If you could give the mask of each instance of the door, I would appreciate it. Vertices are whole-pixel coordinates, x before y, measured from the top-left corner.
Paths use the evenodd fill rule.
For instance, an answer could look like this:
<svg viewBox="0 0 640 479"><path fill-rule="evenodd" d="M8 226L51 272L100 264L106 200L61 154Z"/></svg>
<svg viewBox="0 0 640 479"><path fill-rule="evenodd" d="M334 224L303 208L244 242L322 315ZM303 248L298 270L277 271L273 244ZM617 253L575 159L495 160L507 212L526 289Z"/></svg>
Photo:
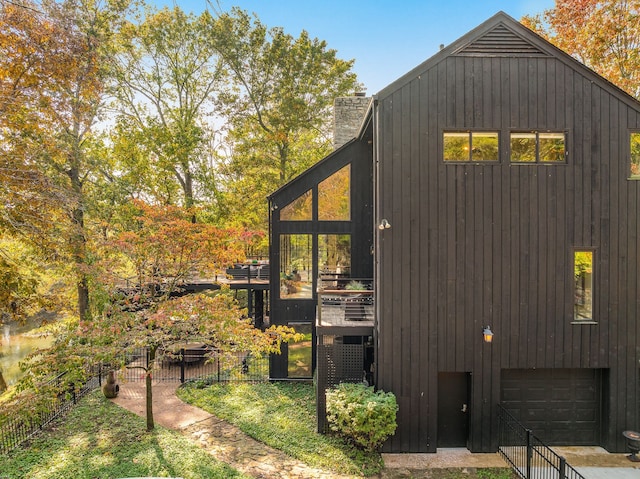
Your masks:
<svg viewBox="0 0 640 479"><path fill-rule="evenodd" d="M596 369L533 369L529 370L503 370L501 381L502 397L501 404L527 427L532 429L534 434L548 445L557 446L599 445L601 425L601 371Z"/></svg>
<svg viewBox="0 0 640 479"><path fill-rule="evenodd" d="M468 373L438 373L438 427L437 448L456 447L467 447L469 424L469 377Z"/></svg>

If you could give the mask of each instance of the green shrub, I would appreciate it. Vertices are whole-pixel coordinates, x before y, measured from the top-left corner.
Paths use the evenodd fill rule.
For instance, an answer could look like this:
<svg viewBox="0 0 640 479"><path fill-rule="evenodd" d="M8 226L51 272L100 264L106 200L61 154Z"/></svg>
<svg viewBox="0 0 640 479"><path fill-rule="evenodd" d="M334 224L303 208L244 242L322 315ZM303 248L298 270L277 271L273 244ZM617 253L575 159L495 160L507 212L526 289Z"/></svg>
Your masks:
<svg viewBox="0 0 640 479"><path fill-rule="evenodd" d="M388 437L394 434L397 426L396 415L398 408L395 396L392 392L374 391L373 387L368 387L363 384L342 383L326 393L327 418L330 429L339 435L353 442L366 450L372 451L377 450Z"/></svg>

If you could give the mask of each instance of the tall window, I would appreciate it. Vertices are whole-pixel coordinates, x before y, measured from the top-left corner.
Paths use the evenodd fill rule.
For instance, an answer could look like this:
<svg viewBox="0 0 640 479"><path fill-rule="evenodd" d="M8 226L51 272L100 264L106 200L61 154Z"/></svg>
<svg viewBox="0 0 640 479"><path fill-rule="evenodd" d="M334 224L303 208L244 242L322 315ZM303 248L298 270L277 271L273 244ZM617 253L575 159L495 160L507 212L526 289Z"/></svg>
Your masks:
<svg viewBox="0 0 640 479"><path fill-rule="evenodd" d="M499 158L499 136L498 132L483 131L468 131L464 132L443 132L443 153L444 161L449 162L497 162Z"/></svg>
<svg viewBox="0 0 640 479"><path fill-rule="evenodd" d="M593 320L593 299L594 255L594 251L579 250L574 252L574 277L575 281L574 302L574 318L576 321L589 320Z"/></svg>
<svg viewBox="0 0 640 479"><path fill-rule="evenodd" d="M284 234L280 236L280 297L284 299L295 299L312 298L312 276L313 272L312 259L312 234Z"/></svg>
<svg viewBox="0 0 640 479"><path fill-rule="evenodd" d="M347 165L318 184L318 219L322 221L350 221L350 165Z"/></svg>
<svg viewBox="0 0 640 479"><path fill-rule="evenodd" d="M284 207L282 209L280 213L280 221L299 221L312 220L312 190L309 190Z"/></svg>
<svg viewBox="0 0 640 479"><path fill-rule="evenodd" d="M562 132L512 132L510 136L510 161L516 163L561 163L565 162L565 134Z"/></svg>
<svg viewBox="0 0 640 479"><path fill-rule="evenodd" d="M335 274L350 275L351 267L351 238L349 234L320 234L318 237L318 270L320 274Z"/></svg>
<svg viewBox="0 0 640 479"><path fill-rule="evenodd" d="M630 135L630 177L636 179L640 179L640 132L632 132Z"/></svg>
<svg viewBox="0 0 640 479"><path fill-rule="evenodd" d="M289 323L289 326L293 327L297 333L303 334L304 338L300 341L288 344L288 377L293 378L308 378L312 376L312 325L309 323Z"/></svg>

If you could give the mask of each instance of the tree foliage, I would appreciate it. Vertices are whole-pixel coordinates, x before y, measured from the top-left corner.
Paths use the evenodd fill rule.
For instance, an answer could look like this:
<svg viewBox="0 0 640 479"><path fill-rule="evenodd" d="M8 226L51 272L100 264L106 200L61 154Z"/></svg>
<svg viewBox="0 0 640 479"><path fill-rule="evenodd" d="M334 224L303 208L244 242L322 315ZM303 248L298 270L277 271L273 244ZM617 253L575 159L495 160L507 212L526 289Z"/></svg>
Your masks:
<svg viewBox="0 0 640 479"><path fill-rule="evenodd" d="M304 30L296 39L281 28L267 28L258 18L234 7L229 13L222 13L211 27L211 40L232 75L234 88L231 94L224 96L230 129L230 154L223 170L226 180L227 194L232 198L243 196L248 200L235 206L230 200L227 206L233 215L263 226L267 217L265 197L326 155L331 150L330 133L331 110L335 97L351 94L360 88L355 75L351 70L353 62L339 59L335 50L328 48L326 42L311 37Z"/></svg>
<svg viewBox="0 0 640 479"><path fill-rule="evenodd" d="M558 0L555 7L547 10L542 14L534 16L525 16L523 22L565 51L636 98L640 98L640 0Z"/></svg>
<svg viewBox="0 0 640 479"><path fill-rule="evenodd" d="M4 205L4 224L14 226L23 233L31 229L25 238L43 244L53 244L56 254L74 263L79 316L88 315L87 242L85 215L87 199L85 183L95 168L94 159L88 153L97 119L102 105L106 74L104 64L109 52L108 46L114 26L127 5L116 0L103 5L91 0L42 0L39 4L26 0L23 4L3 2L0 23L2 53L0 63L1 92L0 103L0 126L2 161L0 168L0 184L5 180L15 204Z"/></svg>
<svg viewBox="0 0 640 479"><path fill-rule="evenodd" d="M224 73L220 60L208 38L208 27L212 19L207 11L198 16L185 14L181 9L176 7L149 13L139 25L129 22L121 32L117 54L113 58L112 66L116 79L114 91L118 100L117 108L122 116L119 127L126 126L125 135L135 134L139 142L133 145L121 140L117 145L123 149L142 149L144 160L139 166L147 170L158 169L164 180L171 178L178 184L183 195L182 204L187 207L193 206L196 199L197 177L206 165L208 139L212 133L213 123L205 121L215 110L215 100L223 87Z"/></svg>

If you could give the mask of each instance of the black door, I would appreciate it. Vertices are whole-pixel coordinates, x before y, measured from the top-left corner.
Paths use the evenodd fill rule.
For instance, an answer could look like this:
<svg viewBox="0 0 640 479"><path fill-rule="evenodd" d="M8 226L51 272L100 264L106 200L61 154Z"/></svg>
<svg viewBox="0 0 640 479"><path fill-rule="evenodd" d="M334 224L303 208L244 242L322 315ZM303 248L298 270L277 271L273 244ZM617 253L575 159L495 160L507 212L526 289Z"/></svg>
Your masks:
<svg viewBox="0 0 640 479"><path fill-rule="evenodd" d="M438 373L438 428L437 447L441 448L448 447L466 447L468 438L469 418L468 403L469 405L469 379L467 373Z"/></svg>
<svg viewBox="0 0 640 479"><path fill-rule="evenodd" d="M501 379L502 405L526 426L532 429L534 434L547 444L559 446L576 445L599 445L601 424L601 371L596 369L537 369L533 370L503 370Z"/></svg>

